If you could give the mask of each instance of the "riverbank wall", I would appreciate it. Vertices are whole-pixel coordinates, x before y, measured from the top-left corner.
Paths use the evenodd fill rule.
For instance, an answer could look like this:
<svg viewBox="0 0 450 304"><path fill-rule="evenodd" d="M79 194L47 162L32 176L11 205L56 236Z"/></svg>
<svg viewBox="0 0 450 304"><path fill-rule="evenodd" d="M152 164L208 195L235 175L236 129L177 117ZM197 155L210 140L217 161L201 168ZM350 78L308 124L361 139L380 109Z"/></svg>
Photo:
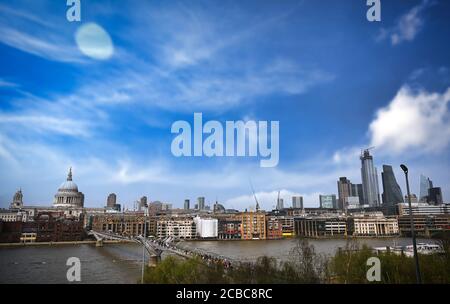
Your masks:
<svg viewBox="0 0 450 304"><path fill-rule="evenodd" d="M95 245L97 241L93 240L87 240L83 241L75 241L53 242L38 242L16 243L0 243L0 248L5 247L19 247L40 246L53 246L74 245L91 244ZM133 243L133 241L117 240L104 240L103 243L106 244L112 244L129 243Z"/></svg>

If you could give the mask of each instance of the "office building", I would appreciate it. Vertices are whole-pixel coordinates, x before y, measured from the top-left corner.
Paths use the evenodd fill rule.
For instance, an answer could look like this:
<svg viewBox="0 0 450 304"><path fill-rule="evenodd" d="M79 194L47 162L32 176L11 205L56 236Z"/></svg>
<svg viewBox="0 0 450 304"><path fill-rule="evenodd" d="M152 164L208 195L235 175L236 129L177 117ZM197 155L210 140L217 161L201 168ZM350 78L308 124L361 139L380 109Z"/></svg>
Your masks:
<svg viewBox="0 0 450 304"><path fill-rule="evenodd" d="M116 206L117 201L117 197L115 193L110 193L112 194L109 194L107 198L107 202L106 206L110 208L114 208L115 204Z"/></svg>
<svg viewBox="0 0 450 304"><path fill-rule="evenodd" d="M352 217L348 219L348 234L355 236L370 236L374 237L381 236L391 236L398 235L399 231L398 222L396 218L386 218L382 216L362 216L360 217Z"/></svg>
<svg viewBox="0 0 450 304"><path fill-rule="evenodd" d="M372 207L376 207L380 206L380 200L378 180L377 171L373 163L373 157L369 154L369 149L365 149L363 153L360 158L361 162L361 168L362 184L364 200L364 204Z"/></svg>
<svg viewBox="0 0 450 304"><path fill-rule="evenodd" d="M418 214L414 214L413 210L413 216L414 228L416 235L430 237L435 233L450 232L450 214L438 214L434 215ZM400 232L402 236L411 236L411 220L409 215L403 215L398 217L398 223Z"/></svg>
<svg viewBox="0 0 450 304"><path fill-rule="evenodd" d="M443 203L443 199L442 192L440 187L434 187L428 189L428 203L432 205L442 205Z"/></svg>
<svg viewBox="0 0 450 304"><path fill-rule="evenodd" d="M323 237L338 236L342 236L347 234L347 223L345 218L335 217L313 217L309 218L295 218L294 225L295 229L295 233L297 236L314 237Z"/></svg>
<svg viewBox="0 0 450 304"><path fill-rule="evenodd" d="M337 202L335 193L330 195L319 195L320 208L327 209L336 209L337 207Z"/></svg>
<svg viewBox="0 0 450 304"><path fill-rule="evenodd" d="M118 234L126 236L133 236L144 235L144 226L145 221L144 212L132 212L128 213L117 213L97 214L92 216L92 229L98 231L104 231Z"/></svg>
<svg viewBox="0 0 450 304"><path fill-rule="evenodd" d="M400 187L397 182L393 171L392 166L387 165L383 165L383 172L381 173L382 179L383 192L382 197L383 207L388 208L395 209L397 204L403 203L403 195Z"/></svg>
<svg viewBox="0 0 450 304"><path fill-rule="evenodd" d="M284 203L283 198L278 198L277 200L277 204L276 208L277 210L281 210L284 209Z"/></svg>
<svg viewBox="0 0 450 304"><path fill-rule="evenodd" d="M346 202L347 210L350 209L354 209L361 208L360 202L360 198L357 196L349 196L348 198L347 196Z"/></svg>
<svg viewBox="0 0 450 304"><path fill-rule="evenodd" d="M171 237L183 239L192 239L196 238L196 224L192 218L162 218L157 220L156 235L157 237L162 239L167 237Z"/></svg>
<svg viewBox="0 0 450 304"><path fill-rule="evenodd" d="M184 204L184 210L189 210L190 208L190 201L189 199L185 199Z"/></svg>
<svg viewBox="0 0 450 304"><path fill-rule="evenodd" d="M282 236L285 237L293 237L295 234L294 229L294 218L290 216L279 216L278 219L281 226L282 232Z"/></svg>
<svg viewBox="0 0 450 304"><path fill-rule="evenodd" d="M414 215L449 215L450 217L450 205L440 204L442 205L431 205L427 203L414 203L416 204L412 204L411 208L413 216ZM406 203L400 204L398 206L398 215L402 216L405 215L409 215L410 213L409 207L408 203L404 202Z"/></svg>
<svg viewBox="0 0 450 304"><path fill-rule="evenodd" d="M428 190L431 188L433 188L433 184L431 180L427 177L421 174L420 177L420 187L419 198L419 202L423 203L428 202Z"/></svg>
<svg viewBox="0 0 450 304"><path fill-rule="evenodd" d="M198 197L198 210L200 210L200 211L205 209L205 197Z"/></svg>
<svg viewBox="0 0 450 304"><path fill-rule="evenodd" d="M340 177L338 181L337 180L338 194L338 208L344 211L347 207L346 205L348 196L352 196L352 191L351 182L345 177Z"/></svg>
<svg viewBox="0 0 450 304"><path fill-rule="evenodd" d="M363 191L362 184L351 184L351 196L354 196L359 198L359 204L362 205L364 204L364 196Z"/></svg>
<svg viewBox="0 0 450 304"><path fill-rule="evenodd" d="M303 209L303 197L301 196L293 196L292 199L292 208L297 209Z"/></svg>

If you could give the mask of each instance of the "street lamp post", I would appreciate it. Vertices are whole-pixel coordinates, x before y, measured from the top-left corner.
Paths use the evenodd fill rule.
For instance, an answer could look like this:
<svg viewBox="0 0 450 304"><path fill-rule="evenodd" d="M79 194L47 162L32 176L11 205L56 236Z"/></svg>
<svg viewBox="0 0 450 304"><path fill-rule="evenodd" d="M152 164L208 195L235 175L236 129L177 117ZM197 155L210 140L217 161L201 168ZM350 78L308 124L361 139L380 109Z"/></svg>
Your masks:
<svg viewBox="0 0 450 304"><path fill-rule="evenodd" d="M408 175L408 168L403 164L399 167L404 171L406 180L407 192L408 201L409 207L410 219L411 231L413 243L414 257L415 261L416 279L417 284L421 284L421 275L419 265L419 261L418 257L416 239L415 232L413 215L412 211L411 200L409 184Z"/></svg>

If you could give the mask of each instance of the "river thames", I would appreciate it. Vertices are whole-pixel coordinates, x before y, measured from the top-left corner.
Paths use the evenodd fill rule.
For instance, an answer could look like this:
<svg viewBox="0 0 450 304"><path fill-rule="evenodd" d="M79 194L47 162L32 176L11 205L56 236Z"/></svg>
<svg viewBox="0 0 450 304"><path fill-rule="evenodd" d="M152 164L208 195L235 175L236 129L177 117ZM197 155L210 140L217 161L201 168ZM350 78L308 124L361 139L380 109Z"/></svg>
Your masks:
<svg viewBox="0 0 450 304"><path fill-rule="evenodd" d="M103 247L97 247L91 244L69 245L47 245L0 248L0 283L67 283L66 274L69 267L65 264L69 257L78 257L81 262L81 283L120 283L133 284L139 281L141 273L142 249L141 245L130 243L121 244L107 244ZM253 260L262 255L272 256L280 260L288 260L290 251L297 243L297 239L285 239L283 240L239 241L195 241L183 242L182 246L188 248L198 248L235 259L242 260ZM338 247L344 247L347 241L343 239L310 239L310 244L314 245L317 252L329 255L333 254ZM357 239L360 244L364 243L371 247L399 245L411 245L411 238L377 238ZM430 240L419 239L418 242L430 242Z"/></svg>

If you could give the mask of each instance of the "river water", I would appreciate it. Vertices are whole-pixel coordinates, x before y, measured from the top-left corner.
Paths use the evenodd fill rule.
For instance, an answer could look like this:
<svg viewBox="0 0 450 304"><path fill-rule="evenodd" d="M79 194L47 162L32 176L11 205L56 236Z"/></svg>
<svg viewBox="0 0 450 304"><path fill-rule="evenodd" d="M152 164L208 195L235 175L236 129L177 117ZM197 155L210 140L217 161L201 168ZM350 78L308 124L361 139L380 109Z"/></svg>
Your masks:
<svg viewBox="0 0 450 304"><path fill-rule="evenodd" d="M0 283L67 283L66 273L69 268L66 264L68 257L78 257L81 262L81 283L137 283L141 275L142 247L137 244L106 244L102 248L91 244L71 245L35 246L0 248ZM288 259L290 250L297 244L295 239L255 241L188 241L181 245L187 248L197 248L227 256L234 259L247 260L253 260L260 256L266 255L275 257L280 260ZM314 239L309 241L315 248L318 253L333 254L338 247L344 247L347 241L343 239ZM375 239L369 238L357 240L360 244L364 243L371 247L395 245L411 245L411 238L397 238ZM419 240L417 242L430 242L430 240Z"/></svg>

